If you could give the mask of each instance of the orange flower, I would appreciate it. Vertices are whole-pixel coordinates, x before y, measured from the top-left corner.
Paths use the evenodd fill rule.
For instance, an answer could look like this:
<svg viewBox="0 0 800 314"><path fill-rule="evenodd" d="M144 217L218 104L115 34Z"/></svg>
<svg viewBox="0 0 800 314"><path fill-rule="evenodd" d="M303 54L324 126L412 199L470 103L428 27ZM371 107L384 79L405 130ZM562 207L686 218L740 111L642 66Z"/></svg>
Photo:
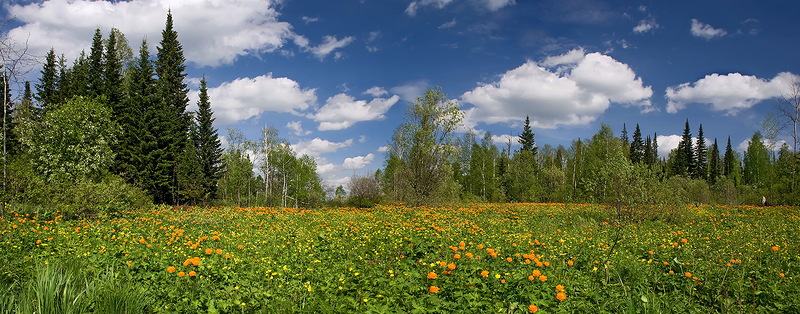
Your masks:
<svg viewBox="0 0 800 314"><path fill-rule="evenodd" d="M453 270L457 267L456 266L454 263L449 263L447 266L448 269Z"/></svg>
<svg viewBox="0 0 800 314"><path fill-rule="evenodd" d="M225 258L227 259L231 258L231 255L229 254L225 254Z"/></svg>
<svg viewBox="0 0 800 314"><path fill-rule="evenodd" d="M167 269L168 272L171 273L175 272L176 269L172 266L169 266Z"/></svg>
<svg viewBox="0 0 800 314"><path fill-rule="evenodd" d="M476 247L478 247L478 249L483 249L485 247L484 244L480 244Z"/></svg>
<svg viewBox="0 0 800 314"><path fill-rule="evenodd" d="M436 273L434 272L430 272L427 274L427 278L430 279L436 279L438 277Z"/></svg>
<svg viewBox="0 0 800 314"><path fill-rule="evenodd" d="M557 292L563 292L565 287L562 285L557 285L555 288Z"/></svg>
<svg viewBox="0 0 800 314"><path fill-rule="evenodd" d="M191 262L194 266L199 266L200 264L200 258L198 257L194 257Z"/></svg>
<svg viewBox="0 0 800 314"><path fill-rule="evenodd" d="M208 255L212 254L213 253L213 249L209 248L206 248L205 250L205 254Z"/></svg>
<svg viewBox="0 0 800 314"><path fill-rule="evenodd" d="M783 278L784 276L785 278L785 274L783 273L779 273L779 276Z"/></svg>
<svg viewBox="0 0 800 314"><path fill-rule="evenodd" d="M462 258L461 257L461 255L459 254L454 254L453 258L458 259Z"/></svg>
<svg viewBox="0 0 800 314"><path fill-rule="evenodd" d="M692 274L690 272L686 272L684 275L687 277L692 277Z"/></svg>
<svg viewBox="0 0 800 314"><path fill-rule="evenodd" d="M674 272L675 271L671 270L670 269L669 274L674 274Z"/></svg>
<svg viewBox="0 0 800 314"><path fill-rule="evenodd" d="M439 293L440 290L441 289L435 286L430 286L429 291L429 292L434 293Z"/></svg>
<svg viewBox="0 0 800 314"><path fill-rule="evenodd" d="M530 313L534 313L538 311L538 307L536 305L532 304L530 305L529 305L528 309Z"/></svg>
<svg viewBox="0 0 800 314"><path fill-rule="evenodd" d="M506 260L508 262L512 262L513 261L512 257L507 257Z"/></svg>
<svg viewBox="0 0 800 314"><path fill-rule="evenodd" d="M543 261L544 266L549 266L550 264L550 262L549 261L545 261L544 263Z"/></svg>
<svg viewBox="0 0 800 314"><path fill-rule="evenodd" d="M218 254L222 254L223 251L221 249L217 249L216 252Z"/></svg>
<svg viewBox="0 0 800 314"><path fill-rule="evenodd" d="M180 277L184 277L185 276L185 272L181 271L178 273L179 278Z"/></svg>
<svg viewBox="0 0 800 314"><path fill-rule="evenodd" d="M481 276L484 277L488 277L489 273L490 272L486 270L482 270L484 271L481 271Z"/></svg>
<svg viewBox="0 0 800 314"><path fill-rule="evenodd" d="M541 281L544 282L547 280L547 276L543 275L541 275L537 278Z"/></svg>
<svg viewBox="0 0 800 314"><path fill-rule="evenodd" d="M688 241L688 239L684 238L682 238L681 241L682 244L686 244Z"/></svg>
<svg viewBox="0 0 800 314"><path fill-rule="evenodd" d="M779 249L779 247L777 246L772 246L772 251L778 251Z"/></svg>
<svg viewBox="0 0 800 314"><path fill-rule="evenodd" d="M190 259L185 260L183 264L183 266L188 266L192 261L191 257Z"/></svg>
<svg viewBox="0 0 800 314"><path fill-rule="evenodd" d="M528 276L528 280L532 281L536 278L534 276Z"/></svg>
<svg viewBox="0 0 800 314"><path fill-rule="evenodd" d="M541 272L537 269L533 271L532 274L535 277L537 277L541 275Z"/></svg>
<svg viewBox="0 0 800 314"><path fill-rule="evenodd" d="M567 263L569 266L573 266L574 265L574 261L570 260L568 260Z"/></svg>
<svg viewBox="0 0 800 314"><path fill-rule="evenodd" d="M567 298L566 293L562 292L559 292L556 294L556 298L560 301L562 301L566 299Z"/></svg>
<svg viewBox="0 0 800 314"><path fill-rule="evenodd" d="M465 257L470 258L474 257L473 256L473 253L469 252L468 251L465 255Z"/></svg>

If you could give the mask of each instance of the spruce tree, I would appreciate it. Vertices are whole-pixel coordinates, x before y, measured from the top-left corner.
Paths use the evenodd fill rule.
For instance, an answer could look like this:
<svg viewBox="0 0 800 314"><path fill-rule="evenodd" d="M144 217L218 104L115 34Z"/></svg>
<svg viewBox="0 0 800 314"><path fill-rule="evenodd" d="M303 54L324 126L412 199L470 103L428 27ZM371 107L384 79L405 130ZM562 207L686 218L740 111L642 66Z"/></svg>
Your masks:
<svg viewBox="0 0 800 314"><path fill-rule="evenodd" d="M35 87L37 92L36 98L40 103L42 109L46 111L56 105L58 92L58 78L57 67L58 67L54 49L51 48L46 55L44 64L41 71L41 76L38 83Z"/></svg>
<svg viewBox="0 0 800 314"><path fill-rule="evenodd" d="M102 94L107 97L107 102L113 112L115 117L119 117L121 113L122 100L123 96L122 87L122 76L123 66L117 51L117 46L116 33L113 29L109 34L105 52L102 75L103 82ZM122 129L126 129L124 125Z"/></svg>
<svg viewBox="0 0 800 314"><path fill-rule="evenodd" d="M632 163L640 163L644 161L646 156L645 155L645 145L643 141L642 136L639 125L637 123L633 135L633 141L630 143L629 156Z"/></svg>
<svg viewBox="0 0 800 314"><path fill-rule="evenodd" d="M523 132L519 136L519 142L521 146L521 151L527 151L531 152L534 158L537 152L537 148L535 143L534 134L531 129L530 124L529 116L526 116L525 123L523 128Z"/></svg>
<svg viewBox="0 0 800 314"><path fill-rule="evenodd" d="M117 118L125 131L120 136L120 143L115 166L117 172L130 183L142 188L152 195L156 195L158 191L154 185L156 174L153 166L157 162L151 158L158 156L156 151L158 147L155 133L161 131L161 126L157 124L159 113L157 109L155 73L150 58L147 42L143 40L140 48L138 61L131 67L128 73L128 82L125 91L125 103L120 108L120 114Z"/></svg>
<svg viewBox="0 0 800 314"><path fill-rule="evenodd" d="M707 148L703 131L702 125L701 123L698 130L698 134L695 152L695 162L696 168L695 177L702 179L707 180L708 176L708 169Z"/></svg>
<svg viewBox="0 0 800 314"><path fill-rule="evenodd" d="M718 146L716 137L709 153L709 163L708 176L708 180L711 185L716 184L717 180L721 174L720 169L721 164L720 163L720 159Z"/></svg>
<svg viewBox="0 0 800 314"><path fill-rule="evenodd" d="M645 140L644 143L644 153L643 160L642 160L644 163L649 165L653 163L652 158L653 150L650 136L648 135Z"/></svg>
<svg viewBox="0 0 800 314"><path fill-rule="evenodd" d="M736 162L736 158L731 145L730 136L728 136L727 142L726 149L723 160L723 175L729 176L733 173L734 169L734 163Z"/></svg>
<svg viewBox="0 0 800 314"><path fill-rule="evenodd" d="M220 177L222 150L217 131L213 126L214 119L207 91L207 83L204 76L201 80L199 95L198 108L196 115L196 131L194 135L194 142L197 147L198 161L202 174L200 178L203 192L203 202L206 203L216 197L216 192L217 182Z"/></svg>
<svg viewBox="0 0 800 314"><path fill-rule="evenodd" d="M105 87L104 80L104 68L102 35L100 29L97 27L93 38L89 56L88 65L89 75L88 96L97 97L103 95Z"/></svg>
<svg viewBox="0 0 800 314"><path fill-rule="evenodd" d="M158 187L158 192L155 196L156 202L178 204L179 188L178 167L188 140L188 134L190 121L185 111L188 101L188 89L184 81L186 76L185 69L185 59L181 44L178 40L178 34L173 28L172 12L168 12L165 28L162 32L162 39L157 49L157 57L155 70L158 77L157 86L157 93L160 104L158 122L162 130L158 135L158 151L152 160L157 163L158 172L160 176L155 183Z"/></svg>
<svg viewBox="0 0 800 314"><path fill-rule="evenodd" d="M685 128L681 140L678 145L676 154L674 156L675 159L672 164L672 175L679 175L689 177L694 177L696 172L695 156L689 124L687 119L685 124Z"/></svg>

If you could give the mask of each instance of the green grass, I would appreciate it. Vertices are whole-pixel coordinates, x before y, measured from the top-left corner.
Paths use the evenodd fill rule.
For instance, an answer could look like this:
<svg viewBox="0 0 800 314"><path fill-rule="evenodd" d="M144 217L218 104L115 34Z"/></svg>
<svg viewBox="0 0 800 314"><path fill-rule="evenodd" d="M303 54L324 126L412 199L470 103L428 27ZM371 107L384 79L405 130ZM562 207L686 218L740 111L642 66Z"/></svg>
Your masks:
<svg viewBox="0 0 800 314"><path fill-rule="evenodd" d="M50 308L61 313L76 312L318 312L527 312L532 303L542 312L644 313L683 312L800 312L800 286L793 284L800 270L798 207L667 206L639 208L618 212L610 207L588 204L466 204L442 207L379 206L373 209L333 208L302 210L267 208L213 208L173 209L163 207L122 213L117 217L100 217L90 220L40 220L18 213L0 222L0 287L9 292L0 298L0 309L44 313ZM566 299L558 300L557 294L562 287Z"/></svg>

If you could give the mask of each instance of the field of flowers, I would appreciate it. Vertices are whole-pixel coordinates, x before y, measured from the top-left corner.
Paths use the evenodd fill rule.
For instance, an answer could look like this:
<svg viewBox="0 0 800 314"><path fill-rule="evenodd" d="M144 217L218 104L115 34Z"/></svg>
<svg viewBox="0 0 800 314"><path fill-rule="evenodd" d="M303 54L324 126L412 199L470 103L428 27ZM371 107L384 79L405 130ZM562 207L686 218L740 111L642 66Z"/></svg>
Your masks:
<svg viewBox="0 0 800 314"><path fill-rule="evenodd" d="M800 312L800 246L800 207L666 206L619 211L609 206L586 204L471 204L445 207L379 206L373 209L327 208L308 210L268 208L152 208L89 219L65 221L56 214L14 214L0 221L0 287L7 297L0 300L0 312L37 302L42 284L34 279L56 269L47 265L77 265L88 278L105 278L106 286L98 285L73 299L87 298L86 308L97 312L103 290L129 286L122 293L140 298L139 307L148 312L415 312L501 312L512 313L545 312Z"/></svg>

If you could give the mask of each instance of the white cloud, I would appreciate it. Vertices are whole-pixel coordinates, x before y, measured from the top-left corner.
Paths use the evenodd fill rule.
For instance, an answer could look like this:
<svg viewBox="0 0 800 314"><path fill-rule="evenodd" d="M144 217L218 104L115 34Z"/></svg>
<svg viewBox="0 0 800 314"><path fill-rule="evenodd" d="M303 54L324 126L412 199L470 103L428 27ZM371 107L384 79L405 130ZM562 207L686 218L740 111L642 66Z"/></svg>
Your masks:
<svg viewBox="0 0 800 314"><path fill-rule="evenodd" d="M377 152L385 153L389 151L390 147L387 145L386 145L379 147L377 150Z"/></svg>
<svg viewBox="0 0 800 314"><path fill-rule="evenodd" d="M381 31L373 31L371 32L370 32L368 37L366 40L367 46L366 44L366 49L370 52L376 52L380 50L380 47L374 43L381 37Z"/></svg>
<svg viewBox="0 0 800 314"><path fill-rule="evenodd" d="M388 94L388 93L383 87L373 86L367 90L362 93L362 94L366 95L370 95L374 97L379 97Z"/></svg>
<svg viewBox="0 0 800 314"><path fill-rule="evenodd" d="M302 19L306 24L308 24L319 21L319 18L317 17L313 17L303 16Z"/></svg>
<svg viewBox="0 0 800 314"><path fill-rule="evenodd" d="M642 82L628 66L608 56L598 53L584 54L580 48L559 56L547 58L543 64L560 67L553 71L539 66L536 62L530 61L501 75L499 81L481 85L463 94L461 98L464 102L474 104L473 108L468 109L466 115L477 122L494 123L507 122L520 120L528 114L532 119L531 126L543 128L554 128L560 125L579 125L588 123L594 120L608 108L612 102L640 107L644 111L653 110L649 99L653 94L650 86L645 87Z"/></svg>
<svg viewBox="0 0 800 314"><path fill-rule="evenodd" d="M367 139L367 136L366 135L363 135L359 136L358 142L361 143L365 143Z"/></svg>
<svg viewBox="0 0 800 314"><path fill-rule="evenodd" d="M443 8L454 0L421 0L419 1L412 1L406 9L405 13L412 17L415 16L418 9L423 6L433 6L439 9Z"/></svg>
<svg viewBox="0 0 800 314"><path fill-rule="evenodd" d="M658 149L657 149L659 157L664 158L668 157L669 153L674 149L677 148L682 138L682 135L658 135L656 139L658 145Z"/></svg>
<svg viewBox="0 0 800 314"><path fill-rule="evenodd" d="M691 19L691 35L709 40L717 37L723 37L728 33L724 29L720 29L712 27L711 25L700 22L696 19Z"/></svg>
<svg viewBox="0 0 800 314"><path fill-rule="evenodd" d="M353 141L352 138L342 142L333 142L319 138L315 138L308 141L302 141L292 145L291 148L296 152L298 156L307 155L314 158L318 157L322 154L333 153L340 149L348 147L352 145Z"/></svg>
<svg viewBox="0 0 800 314"><path fill-rule="evenodd" d="M172 9L174 28L178 33L187 61L203 66L215 66L232 63L237 57L275 51L284 45L286 41L294 36L291 25L278 20L279 14L274 8L274 2L261 0L234 0L228 1L206 0L183 1L177 0L103 1L76 0L47 0L40 3L6 6L9 17L14 17L23 24L9 31L9 35L16 38L29 38L29 52L35 55L45 55L50 48L54 48L58 54L64 53L69 62L74 60L81 51L89 48L94 30L99 27L106 37L111 26L121 30L135 49L143 38L147 38L150 47L154 52L165 24L167 11Z"/></svg>
<svg viewBox="0 0 800 314"><path fill-rule="evenodd" d="M484 0L484 3L487 9L491 11L496 11L506 6L513 5L515 4L515 0Z"/></svg>
<svg viewBox="0 0 800 314"><path fill-rule="evenodd" d="M762 138L762 142L768 150L770 146L770 145L774 145L773 147L773 151L778 152L784 144L788 144L787 141L783 140L779 140L774 142L768 139L766 139ZM737 145L736 149L739 151L744 152L749 148L751 138L748 138L743 141Z"/></svg>
<svg viewBox="0 0 800 314"><path fill-rule="evenodd" d="M444 29L451 28L457 24L457 22L455 18L449 22L447 22L443 24L438 27L440 29Z"/></svg>
<svg viewBox="0 0 800 314"><path fill-rule="evenodd" d="M305 136L310 134L313 132L306 130L304 130L300 121L292 121L287 123L286 127L290 130L297 136Z"/></svg>
<svg viewBox="0 0 800 314"><path fill-rule="evenodd" d="M410 102L415 101L417 97L421 97L430 86L428 82L424 80L419 80L408 83L407 84L393 87L390 89L391 93L398 95L404 100Z"/></svg>
<svg viewBox="0 0 800 314"><path fill-rule="evenodd" d="M684 109L688 103L695 103L710 104L713 111L723 111L732 115L743 109L747 109L764 100L779 97L798 76L787 72L777 74L772 80L767 80L753 76L732 73L725 75L711 74L695 82L689 82L666 88L667 105L666 112L675 113L679 110Z"/></svg>
<svg viewBox="0 0 800 314"><path fill-rule="evenodd" d="M343 168L348 169L362 169L368 165L372 162L374 158L374 154L370 153L365 156L358 156L350 158L346 158L343 163Z"/></svg>
<svg viewBox="0 0 800 314"><path fill-rule="evenodd" d="M333 52L337 49L343 48L348 45L356 39L352 36L348 36L338 40L335 36L329 36L325 35L322 43L314 47L306 48L310 51L318 58L322 60L329 54ZM340 52L336 52L334 55L335 59L339 59L342 56Z"/></svg>
<svg viewBox="0 0 800 314"><path fill-rule="evenodd" d="M395 95L389 98L375 98L369 102L362 100L356 100L351 96L342 93L332 96L326 100L326 104L315 113L308 116L310 118L320 123L317 129L321 131L328 130L340 130L348 128L358 122L383 119L386 112L399 100L399 96Z"/></svg>
<svg viewBox="0 0 800 314"><path fill-rule="evenodd" d="M519 138L518 136L514 136L507 134L504 134L500 135L492 135L492 142L498 145L507 145L510 139L512 145L518 145L519 143Z"/></svg>
<svg viewBox="0 0 800 314"><path fill-rule="evenodd" d="M279 112L297 114L313 105L316 101L315 89L302 89L297 82L285 77L273 78L271 73L253 78L240 78L230 82L226 82L217 87L207 89L217 123L224 125L258 116L266 111ZM197 91L190 92L191 105L196 103Z"/></svg>
<svg viewBox="0 0 800 314"><path fill-rule="evenodd" d="M643 33L659 28L659 24L656 22L654 18L647 18L649 19L644 19L640 21L638 25L633 28L633 31L637 33Z"/></svg>

